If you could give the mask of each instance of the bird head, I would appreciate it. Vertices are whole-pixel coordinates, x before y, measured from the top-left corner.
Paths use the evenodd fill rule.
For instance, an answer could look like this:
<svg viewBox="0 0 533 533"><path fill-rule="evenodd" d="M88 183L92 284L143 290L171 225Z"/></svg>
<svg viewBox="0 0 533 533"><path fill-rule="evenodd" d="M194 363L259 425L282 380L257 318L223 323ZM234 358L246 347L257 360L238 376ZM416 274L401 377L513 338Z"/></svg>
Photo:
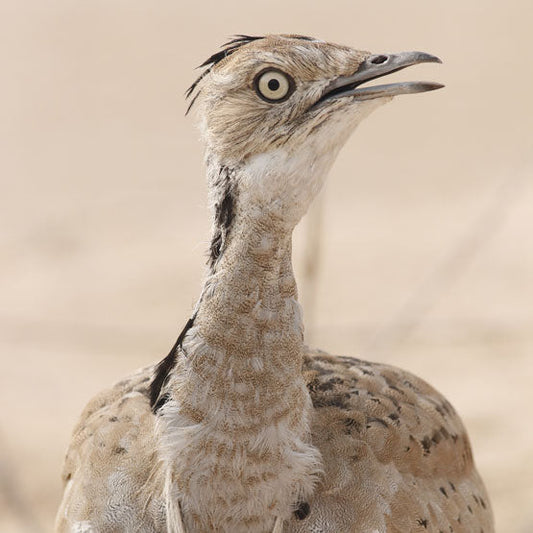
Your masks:
<svg viewBox="0 0 533 533"><path fill-rule="evenodd" d="M407 52L396 54L373 54L303 36L269 35L265 37L238 36L201 65L207 68L188 91L197 105L201 129L207 148L208 167L234 169L240 197L265 212L275 212L294 223L299 220L320 188L336 155L358 123L372 111L396 95L434 90L443 85L427 82L407 82L373 86L362 84L418 63L441 61L436 57L422 52Z"/></svg>

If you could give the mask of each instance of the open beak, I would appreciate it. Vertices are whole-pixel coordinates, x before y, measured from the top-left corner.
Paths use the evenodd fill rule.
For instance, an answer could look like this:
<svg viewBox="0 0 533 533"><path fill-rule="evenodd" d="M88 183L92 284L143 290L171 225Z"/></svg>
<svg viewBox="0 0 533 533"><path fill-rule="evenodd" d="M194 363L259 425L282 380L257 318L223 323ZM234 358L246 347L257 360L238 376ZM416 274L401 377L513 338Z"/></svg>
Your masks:
<svg viewBox="0 0 533 533"><path fill-rule="evenodd" d="M384 97L389 97L404 94L424 92L441 88L445 85L432 82L403 82L365 87L359 87L364 83L398 71L410 66L422 63L442 63L438 57L422 52L404 52L396 54L387 54L371 55L362 62L356 72L350 76L342 76L335 79L328 85L320 99L315 103L314 107L331 100L346 97L353 97L356 101L360 101Z"/></svg>

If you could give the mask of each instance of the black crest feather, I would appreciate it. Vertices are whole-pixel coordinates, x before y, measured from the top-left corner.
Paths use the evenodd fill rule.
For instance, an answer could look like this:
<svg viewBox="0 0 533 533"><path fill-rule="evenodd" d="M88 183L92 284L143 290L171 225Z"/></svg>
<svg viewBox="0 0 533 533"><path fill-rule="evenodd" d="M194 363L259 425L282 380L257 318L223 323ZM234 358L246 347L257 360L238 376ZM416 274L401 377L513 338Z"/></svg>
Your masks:
<svg viewBox="0 0 533 533"><path fill-rule="evenodd" d="M249 43L263 38L263 36L236 35L221 47L221 50L212 55L201 64L198 68L206 68L188 89L185 94L187 99L192 97L186 112L187 115L201 92L199 91L192 96L201 80L209 73L214 66L224 59L232 54L241 47Z"/></svg>
<svg viewBox="0 0 533 533"><path fill-rule="evenodd" d="M193 325L196 315L193 315L187 322L174 345L167 356L163 360L159 362L155 369L154 376L150 388L150 405L154 414L168 401L170 395L166 394L161 395L161 391L165 384L171 371L174 367L177 361L178 351L181 347L186 334Z"/></svg>
<svg viewBox="0 0 533 533"><path fill-rule="evenodd" d="M209 251L209 259L208 263L212 270L218 259L222 253L231 229L232 224L235 214L235 208L237 200L237 193L234 183L234 171L224 166L220 168L218 176L213 185L218 194L214 207L215 214L214 227L214 231Z"/></svg>

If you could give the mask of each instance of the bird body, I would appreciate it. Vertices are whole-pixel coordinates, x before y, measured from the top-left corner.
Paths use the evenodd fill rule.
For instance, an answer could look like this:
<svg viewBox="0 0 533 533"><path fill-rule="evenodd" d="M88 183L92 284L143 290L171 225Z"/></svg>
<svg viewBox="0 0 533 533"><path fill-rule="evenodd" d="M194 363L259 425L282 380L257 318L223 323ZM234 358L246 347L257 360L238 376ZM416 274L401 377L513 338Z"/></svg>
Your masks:
<svg viewBox="0 0 533 533"><path fill-rule="evenodd" d="M320 189L339 150L358 123L375 108L397 94L435 89L435 84L400 84L359 88L363 82L413 64L437 59L421 52L380 57L300 36L241 37L205 62L207 69L194 86L205 143L209 191L214 214L208 273L197 306L173 349L160 364L143 370L94 399L84 411L68 452L64 471L65 493L57 520L57 531L131 531L191 533L342 532L492 531L492 518L486 492L474 466L468 437L453 407L426 383L404 371L387 366L311 351L304 345L302 319L291 262L291 233Z"/></svg>
<svg viewBox="0 0 533 533"><path fill-rule="evenodd" d="M399 368L306 350L303 359L303 375L312 403L310 441L320 453L321 465L312 495L304 501L286 501L284 533L449 532L493 532L490 504L482 482L475 470L467 434L451 404L424 381ZM178 506L179 498L169 498L166 466L159 456L160 444L157 423L149 405L149 386L156 368L148 367L96 397L87 407L75 431L64 469L66 488L64 500L58 514L57 531L100 531L179 532L170 504ZM235 484L230 472L222 470L230 464L228 456L243 450L234 443L213 451L208 439L204 448L204 457L211 457L221 477L227 476L220 497L226 499ZM269 513L256 523L218 525L190 525L183 531L231 531L272 532L277 513ZM261 469L266 479L273 471L267 456L262 459L255 453L250 471ZM256 479L242 468L242 489L248 494ZM212 487L206 479L201 494ZM220 509L221 501L213 509Z"/></svg>

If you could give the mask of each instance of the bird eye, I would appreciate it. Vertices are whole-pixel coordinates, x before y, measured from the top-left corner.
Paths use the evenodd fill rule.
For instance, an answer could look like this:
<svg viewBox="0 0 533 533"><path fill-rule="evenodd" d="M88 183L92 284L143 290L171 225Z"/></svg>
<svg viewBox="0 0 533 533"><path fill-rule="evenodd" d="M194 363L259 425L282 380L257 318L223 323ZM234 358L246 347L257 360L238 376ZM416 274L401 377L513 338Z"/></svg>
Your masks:
<svg viewBox="0 0 533 533"><path fill-rule="evenodd" d="M295 88L294 80L288 74L276 69L269 68L258 73L255 78L254 81L255 90L261 98L269 102L280 102L286 100L291 95Z"/></svg>

